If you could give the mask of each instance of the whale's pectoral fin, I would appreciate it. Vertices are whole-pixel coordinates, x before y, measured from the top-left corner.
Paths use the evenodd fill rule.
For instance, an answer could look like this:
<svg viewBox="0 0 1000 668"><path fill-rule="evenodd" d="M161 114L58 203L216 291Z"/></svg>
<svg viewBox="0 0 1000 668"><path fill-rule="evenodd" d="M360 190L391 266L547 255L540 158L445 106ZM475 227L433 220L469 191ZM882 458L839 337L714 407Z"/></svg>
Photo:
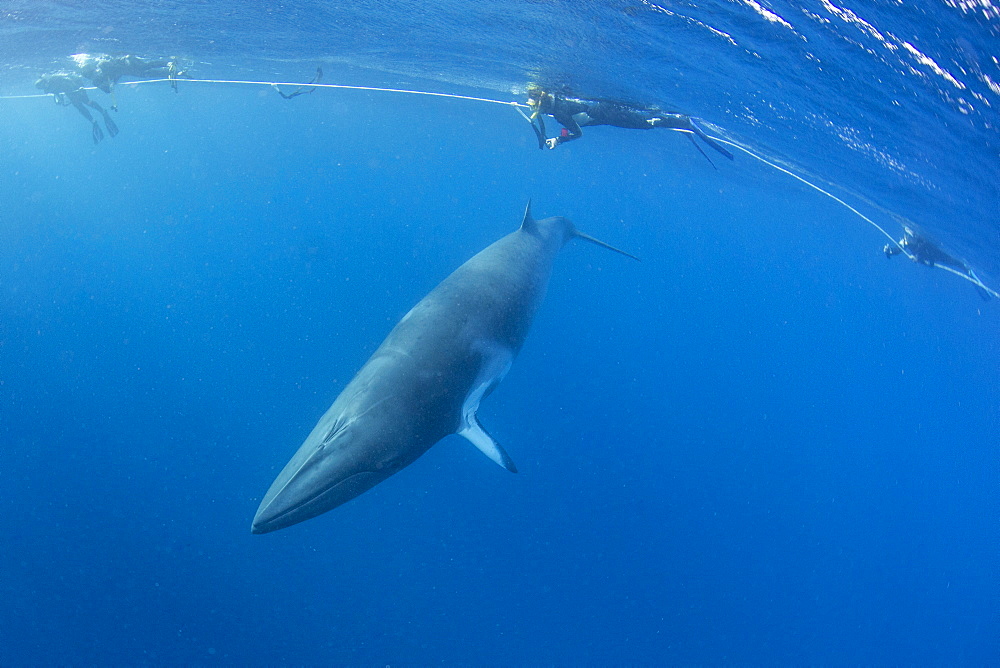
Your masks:
<svg viewBox="0 0 1000 668"><path fill-rule="evenodd" d="M473 413L466 415L465 425L456 433L469 441L488 457L499 465L513 473L517 472L516 466L510 457L504 450L481 426L476 415Z"/></svg>

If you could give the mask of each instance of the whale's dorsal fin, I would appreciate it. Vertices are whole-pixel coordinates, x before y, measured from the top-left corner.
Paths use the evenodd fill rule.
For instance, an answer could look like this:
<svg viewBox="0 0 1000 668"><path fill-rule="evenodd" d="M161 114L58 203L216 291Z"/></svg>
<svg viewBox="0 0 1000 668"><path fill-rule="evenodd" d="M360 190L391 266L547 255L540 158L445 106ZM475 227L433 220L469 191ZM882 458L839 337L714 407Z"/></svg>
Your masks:
<svg viewBox="0 0 1000 668"><path fill-rule="evenodd" d="M537 233L538 229L537 224L531 213L531 200L529 200L527 204L520 229L533 234Z"/></svg>

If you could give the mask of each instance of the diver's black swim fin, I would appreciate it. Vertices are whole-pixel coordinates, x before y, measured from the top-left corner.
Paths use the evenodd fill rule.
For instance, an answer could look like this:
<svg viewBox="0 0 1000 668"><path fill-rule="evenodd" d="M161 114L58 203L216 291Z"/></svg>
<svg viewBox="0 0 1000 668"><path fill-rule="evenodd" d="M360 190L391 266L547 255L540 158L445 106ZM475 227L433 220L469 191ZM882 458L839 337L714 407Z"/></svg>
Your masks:
<svg viewBox="0 0 1000 668"><path fill-rule="evenodd" d="M109 112L95 102L91 102L90 106L99 111L104 119L105 125L110 136L114 137L119 133L119 129L108 113Z"/></svg>
<svg viewBox="0 0 1000 668"><path fill-rule="evenodd" d="M110 117L105 111L104 113L104 119L108 132L111 137L115 137L119 133L119 129L114 121Z"/></svg>
<svg viewBox="0 0 1000 668"><path fill-rule="evenodd" d="M685 133L699 153L712 165L714 169L718 169L714 163L711 159L703 150L697 142L692 134L688 133Z"/></svg>
<svg viewBox="0 0 1000 668"><path fill-rule="evenodd" d="M730 160L734 160L733 154L706 134L694 121L694 119L690 119L690 126L693 132L698 135L699 138L718 152Z"/></svg>
<svg viewBox="0 0 1000 668"><path fill-rule="evenodd" d="M317 67L316 74L314 78L308 84L300 86L291 93L289 94L284 93L277 84L272 84L275 90L285 99L291 99L300 95L314 92L317 88L311 84L316 84L321 81L323 74L321 67Z"/></svg>

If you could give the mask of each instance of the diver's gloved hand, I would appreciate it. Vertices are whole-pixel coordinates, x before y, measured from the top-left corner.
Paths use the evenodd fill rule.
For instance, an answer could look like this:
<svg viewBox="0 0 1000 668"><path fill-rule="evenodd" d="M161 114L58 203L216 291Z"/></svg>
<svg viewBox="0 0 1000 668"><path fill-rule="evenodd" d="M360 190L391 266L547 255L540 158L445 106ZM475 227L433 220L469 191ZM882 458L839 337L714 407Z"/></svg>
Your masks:
<svg viewBox="0 0 1000 668"><path fill-rule="evenodd" d="M558 146L559 142L559 138L550 138L545 140L545 143L548 149L554 149Z"/></svg>

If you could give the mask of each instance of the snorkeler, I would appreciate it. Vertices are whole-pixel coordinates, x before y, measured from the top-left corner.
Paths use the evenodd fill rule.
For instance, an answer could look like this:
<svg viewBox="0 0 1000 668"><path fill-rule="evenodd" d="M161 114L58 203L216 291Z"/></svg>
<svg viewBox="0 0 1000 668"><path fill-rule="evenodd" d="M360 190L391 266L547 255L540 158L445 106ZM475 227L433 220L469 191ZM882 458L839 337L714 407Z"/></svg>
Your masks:
<svg viewBox="0 0 1000 668"><path fill-rule="evenodd" d="M115 56L80 54L73 57L80 75L90 80L94 86L112 96L112 110L118 110L113 88L121 78L125 76L139 78L154 76L165 76L170 80L172 88L177 92L176 78L181 77L190 78L186 72L179 69L176 59L149 59L134 55Z"/></svg>
<svg viewBox="0 0 1000 668"><path fill-rule="evenodd" d="M272 86L279 94L283 98L287 100L292 99L298 96L314 92L316 88L315 84L319 83L324 75L321 67L317 67L316 74L312 80L307 84L299 86L289 94L282 91L278 84L272 84Z"/></svg>
<svg viewBox="0 0 1000 668"><path fill-rule="evenodd" d="M954 257L943 250L926 236L904 225L904 236L894 244L885 244L883 251L887 258L902 254L906 255L915 262L930 267L942 268L966 278L976 286L979 293L984 299L989 299L992 292L980 280L971 267L963 261Z"/></svg>
<svg viewBox="0 0 1000 668"><path fill-rule="evenodd" d="M904 253L915 262L931 267L948 267L960 273L968 274L970 270L968 265L947 253L925 236L915 231L908 226L904 226L904 236L895 244L886 244L883 249L887 258Z"/></svg>
<svg viewBox="0 0 1000 668"><path fill-rule="evenodd" d="M98 111L102 116L108 132L112 137L118 134L118 128L104 108L96 102L90 100L84 88L86 82L81 75L74 72L62 71L43 75L36 81L36 87L49 94L53 95L56 103L62 106L74 106L81 115L92 124L92 133L94 144L98 143L103 139L104 134L98 123L91 114L88 108Z"/></svg>
<svg viewBox="0 0 1000 668"><path fill-rule="evenodd" d="M688 115L630 106L619 102L570 98L547 92L539 87L533 85L528 87L528 105L532 113L529 119L539 141L539 148L555 149L558 145L582 137L582 126L606 125L631 129L652 129L663 128L685 131L694 143L693 134L703 141L728 159L733 160L733 154L704 133ZM546 136L542 115L552 115L563 127L560 136L550 138ZM696 143L699 151L708 158Z"/></svg>

